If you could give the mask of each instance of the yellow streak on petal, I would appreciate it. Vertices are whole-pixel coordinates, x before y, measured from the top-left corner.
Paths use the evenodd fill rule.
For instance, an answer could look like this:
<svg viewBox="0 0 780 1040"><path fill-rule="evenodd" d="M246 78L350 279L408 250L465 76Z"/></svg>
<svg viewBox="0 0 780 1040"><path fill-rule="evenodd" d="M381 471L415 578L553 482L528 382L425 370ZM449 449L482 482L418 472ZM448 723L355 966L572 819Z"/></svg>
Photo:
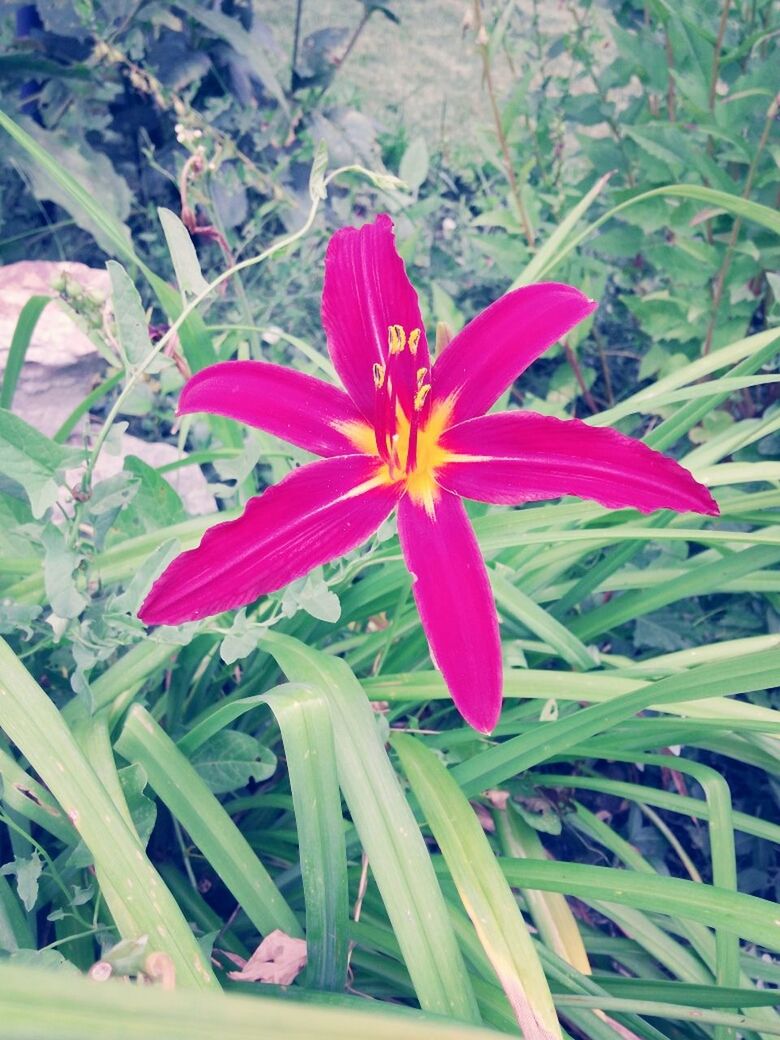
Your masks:
<svg viewBox="0 0 780 1040"><path fill-rule="evenodd" d="M373 456L378 456L374 429L367 423L357 421L339 422L332 423L334 428L348 438L359 452Z"/></svg>

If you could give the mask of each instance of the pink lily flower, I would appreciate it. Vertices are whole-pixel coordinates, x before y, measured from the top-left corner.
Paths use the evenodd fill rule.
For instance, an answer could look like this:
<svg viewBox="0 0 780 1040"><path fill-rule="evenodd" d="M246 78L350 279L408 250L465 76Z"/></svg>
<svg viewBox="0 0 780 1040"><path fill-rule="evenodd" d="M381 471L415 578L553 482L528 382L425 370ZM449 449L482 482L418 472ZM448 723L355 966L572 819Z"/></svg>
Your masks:
<svg viewBox="0 0 780 1040"><path fill-rule="evenodd" d="M208 529L199 546L178 556L154 584L138 615L147 624L176 624L246 605L361 545L397 507L400 542L431 653L463 718L478 731L491 732L499 718L502 695L502 668L498 620L484 561L461 499L509 505L575 494L611 508L632 507L647 513L662 508L716 515L719 509L709 492L675 461L614 430L522 411L484 414L531 363L598 306L575 288L557 283L534 284L504 295L471 321L431 363L417 296L395 247L392 221L384 214L373 223L336 232L326 254L322 312L330 356L345 390L282 366L258 361L228 361L200 371L183 388L177 413L209 412L247 423L321 456L249 501L242 516Z"/></svg>

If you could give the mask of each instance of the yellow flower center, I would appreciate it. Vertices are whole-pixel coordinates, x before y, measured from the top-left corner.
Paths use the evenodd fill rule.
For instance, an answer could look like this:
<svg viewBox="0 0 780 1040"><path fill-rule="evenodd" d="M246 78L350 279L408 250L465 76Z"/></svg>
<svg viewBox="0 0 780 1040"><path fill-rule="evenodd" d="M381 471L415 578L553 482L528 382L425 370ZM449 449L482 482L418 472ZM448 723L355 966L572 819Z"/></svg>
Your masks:
<svg viewBox="0 0 780 1040"><path fill-rule="evenodd" d="M359 451L382 459L384 463L377 476L377 482L392 484L402 482L406 493L432 515L439 492L436 476L437 469L454 457L438 443L450 420L453 403L449 400L432 404L429 400L430 389L430 369L426 366L415 367L420 331L414 328L408 335L401 325L391 325L388 330L388 348L385 364L373 364L373 379L376 390L376 410L374 427L362 422L339 424L339 428L351 441Z"/></svg>

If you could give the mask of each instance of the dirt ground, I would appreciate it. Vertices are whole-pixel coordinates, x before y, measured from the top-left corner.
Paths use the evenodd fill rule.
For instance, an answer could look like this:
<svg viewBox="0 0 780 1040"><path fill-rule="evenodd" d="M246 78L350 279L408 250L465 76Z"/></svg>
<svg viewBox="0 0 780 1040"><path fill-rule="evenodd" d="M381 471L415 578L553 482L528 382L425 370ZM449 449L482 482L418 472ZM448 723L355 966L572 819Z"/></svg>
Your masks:
<svg viewBox="0 0 780 1040"><path fill-rule="evenodd" d="M421 131L435 144L463 133L463 127L481 125L491 120L488 96L482 85L482 65L473 30L464 31L464 20L473 10L472 0L398 0L391 6L401 20L398 26L378 12L372 16L331 88L331 97L354 103L359 98L361 110L392 130L402 121L410 137ZM364 5L358 0L303 0L301 38L327 27L355 28L360 19ZM265 0L255 7L260 18L267 23L285 54L291 54L296 4L291 0L282 5ZM540 0L542 27L546 33L564 32L574 24L568 8L558 0ZM506 90L513 79L504 56L499 54L495 64L496 89L499 94ZM515 18L525 19L530 27L533 5L531 0L517 0Z"/></svg>

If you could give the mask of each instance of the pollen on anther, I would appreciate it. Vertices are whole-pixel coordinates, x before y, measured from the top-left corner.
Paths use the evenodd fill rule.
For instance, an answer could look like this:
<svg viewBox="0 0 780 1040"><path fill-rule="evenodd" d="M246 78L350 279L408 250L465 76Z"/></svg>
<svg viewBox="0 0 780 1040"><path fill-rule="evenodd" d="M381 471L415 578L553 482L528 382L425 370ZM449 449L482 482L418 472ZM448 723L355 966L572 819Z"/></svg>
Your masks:
<svg viewBox="0 0 780 1040"><path fill-rule="evenodd" d="M418 348L421 331L419 328L415 328L410 332L408 342L409 347L412 357L416 355Z"/></svg>
<svg viewBox="0 0 780 1040"><path fill-rule="evenodd" d="M374 363L373 368L373 376L375 387L380 390L384 384L386 370L384 365L378 363Z"/></svg>
<svg viewBox="0 0 780 1040"><path fill-rule="evenodd" d="M416 375L416 384L418 389L422 386L424 378L427 374L428 370L426 367L422 367L417 370Z"/></svg>
<svg viewBox="0 0 780 1040"><path fill-rule="evenodd" d="M388 328L388 350L391 355L397 354L402 352L406 345L406 336L404 328L400 325L390 325Z"/></svg>
<svg viewBox="0 0 780 1040"><path fill-rule="evenodd" d="M423 407L426 399L431 389L431 384L425 384L420 387L415 396L414 401L414 406L415 410L420 411Z"/></svg>

